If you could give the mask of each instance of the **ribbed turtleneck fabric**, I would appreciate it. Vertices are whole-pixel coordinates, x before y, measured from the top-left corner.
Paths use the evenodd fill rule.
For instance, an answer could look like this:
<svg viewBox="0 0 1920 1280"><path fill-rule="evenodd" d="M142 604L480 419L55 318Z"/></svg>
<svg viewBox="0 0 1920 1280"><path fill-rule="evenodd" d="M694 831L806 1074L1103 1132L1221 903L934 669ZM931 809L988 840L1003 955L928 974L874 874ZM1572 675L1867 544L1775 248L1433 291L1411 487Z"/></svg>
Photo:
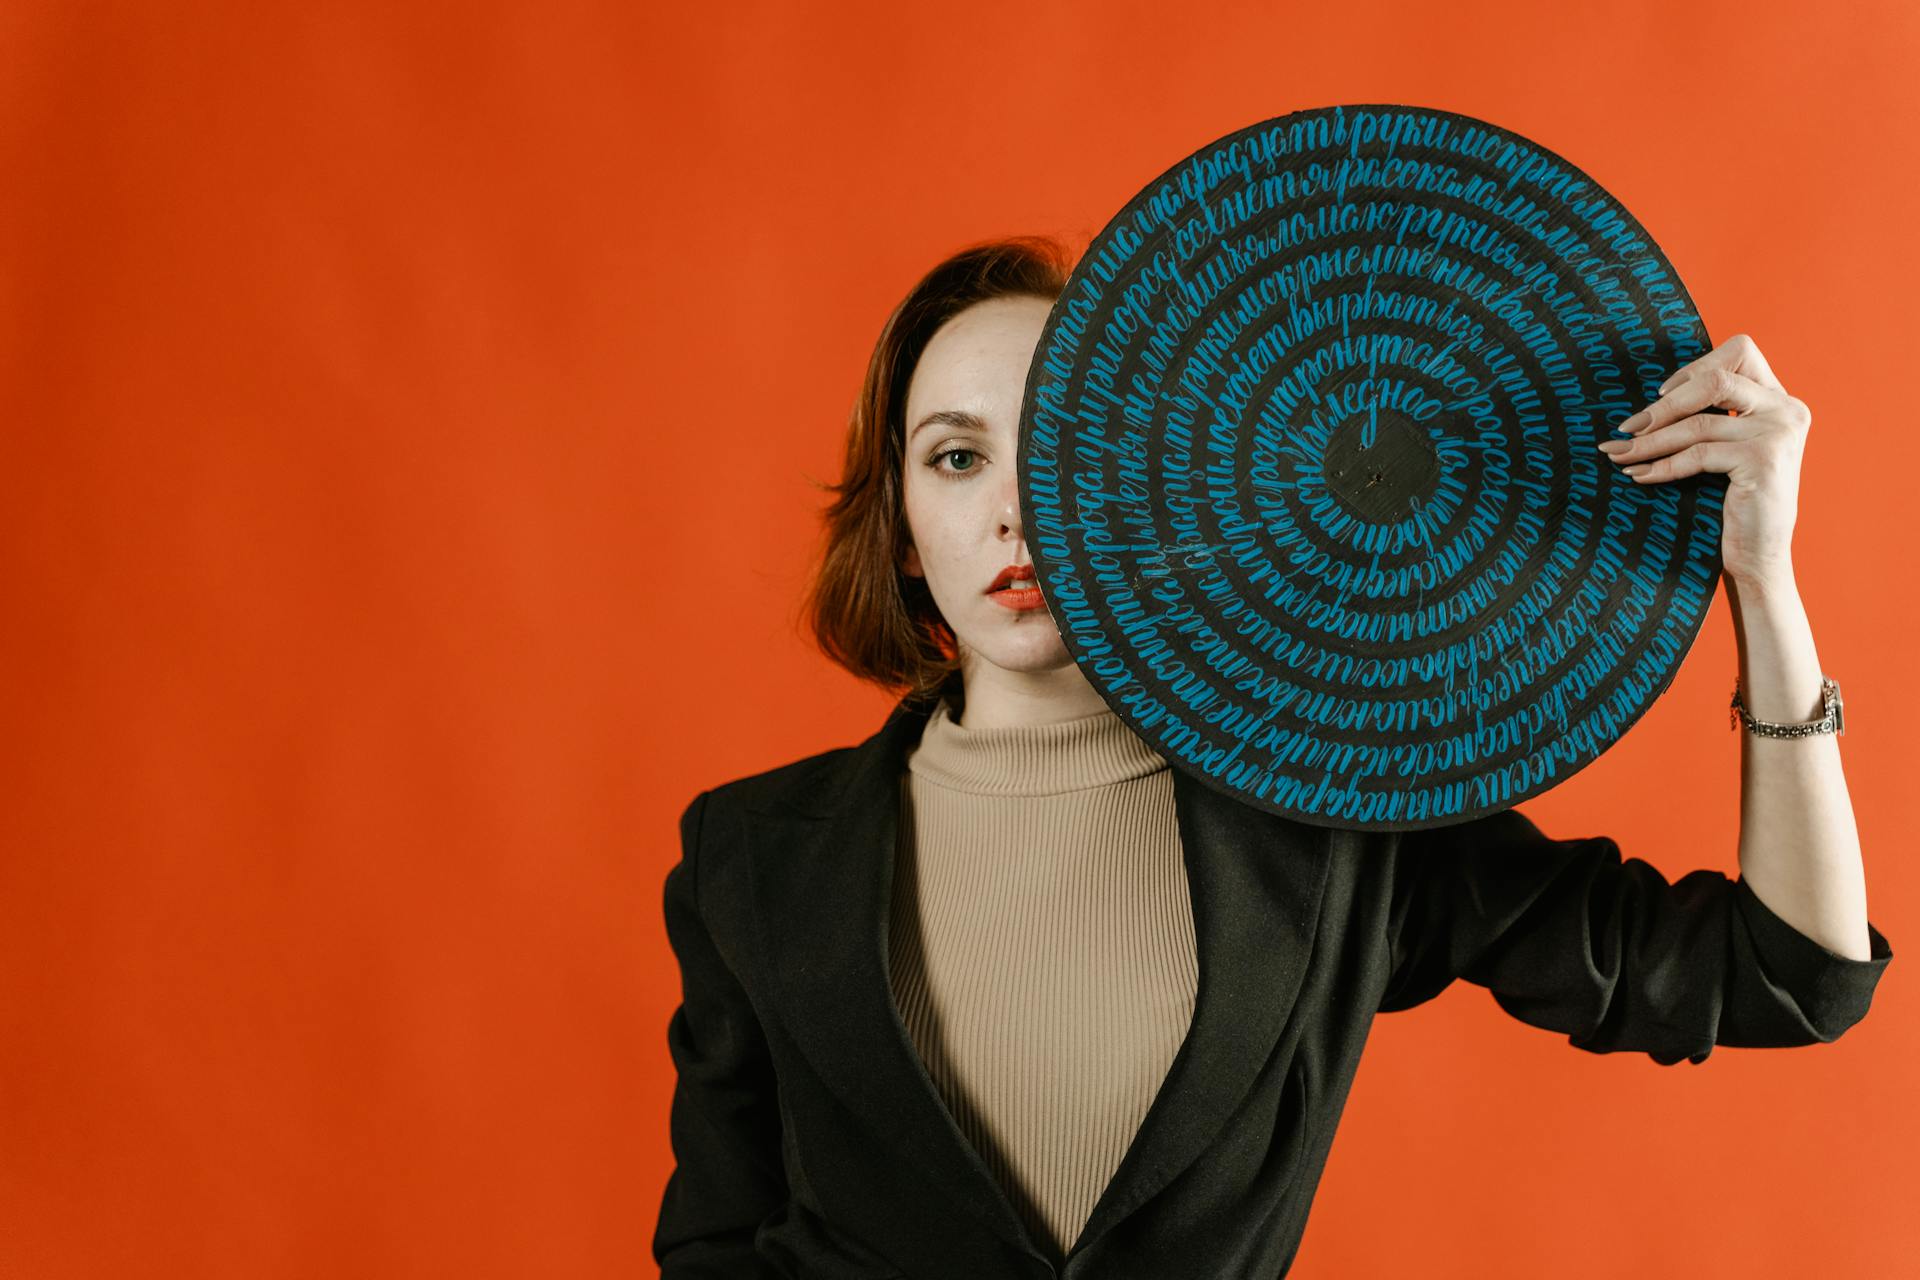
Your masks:
<svg viewBox="0 0 1920 1280"><path fill-rule="evenodd" d="M943 698L907 759L888 939L890 984L902 1021L956 1125L991 1171L1030 1230L1065 1254L1081 1230L1133 1138L1190 1026L1199 976L1191 901L1176 819L1170 765L1110 710L1054 723L967 728Z"/></svg>

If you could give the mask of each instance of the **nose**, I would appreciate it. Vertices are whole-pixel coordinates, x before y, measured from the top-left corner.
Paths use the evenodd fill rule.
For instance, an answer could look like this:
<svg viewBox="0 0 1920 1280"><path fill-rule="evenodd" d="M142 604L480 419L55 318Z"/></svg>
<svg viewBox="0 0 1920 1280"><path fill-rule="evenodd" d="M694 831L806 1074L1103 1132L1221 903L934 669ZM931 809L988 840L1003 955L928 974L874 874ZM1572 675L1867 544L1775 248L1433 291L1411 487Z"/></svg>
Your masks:
<svg viewBox="0 0 1920 1280"><path fill-rule="evenodd" d="M1008 468L1008 478L1004 488L999 495L999 534L1003 539L1010 538L1016 541L1023 540L1024 534L1020 504L1017 469Z"/></svg>

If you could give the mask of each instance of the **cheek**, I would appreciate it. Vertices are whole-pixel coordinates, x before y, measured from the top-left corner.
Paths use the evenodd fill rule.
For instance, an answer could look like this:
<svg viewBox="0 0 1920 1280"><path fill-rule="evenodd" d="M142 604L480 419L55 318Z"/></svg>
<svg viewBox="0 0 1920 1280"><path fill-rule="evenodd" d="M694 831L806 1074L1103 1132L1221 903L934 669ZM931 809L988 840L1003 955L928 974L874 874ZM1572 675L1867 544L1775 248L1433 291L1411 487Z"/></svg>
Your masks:
<svg viewBox="0 0 1920 1280"><path fill-rule="evenodd" d="M948 542L937 494L927 494L919 484L909 483L903 497L903 519L908 561L930 585L943 578L943 559Z"/></svg>
<svg viewBox="0 0 1920 1280"><path fill-rule="evenodd" d="M941 565L950 558L956 544L956 532L962 522L955 503L933 488L935 482L916 479L908 483L903 502L907 531L919 555L923 568L937 574Z"/></svg>

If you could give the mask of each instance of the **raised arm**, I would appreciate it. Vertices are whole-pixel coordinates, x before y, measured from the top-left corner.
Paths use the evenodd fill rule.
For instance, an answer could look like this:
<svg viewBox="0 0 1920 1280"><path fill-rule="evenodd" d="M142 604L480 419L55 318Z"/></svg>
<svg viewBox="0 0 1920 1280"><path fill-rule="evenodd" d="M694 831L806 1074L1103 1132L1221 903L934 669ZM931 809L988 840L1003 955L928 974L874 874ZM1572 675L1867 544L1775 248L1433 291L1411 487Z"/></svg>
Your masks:
<svg viewBox="0 0 1920 1280"><path fill-rule="evenodd" d="M1501 1006L1527 1022L1568 1033L1572 1044L1595 1051L1643 1050L1663 1064L1704 1061L1714 1045L1785 1046L1832 1040L1864 1015L1892 950L1868 918L1860 848L1834 733L1766 739L1742 732L1740 878L1701 869L1669 884L1653 865L1621 855L1611 838L1551 841L1517 810L1406 837L1396 851L1390 945L1394 963L1383 1011L1417 1005L1459 976L1489 988ZM1751 716L1796 724L1822 715L1821 672L1789 557L1801 459L1812 418L1808 405L1787 393L1750 336L1738 334L1668 377L1657 399L1617 428L1629 438L1600 445L1639 484L1659 484L1711 471L1727 475L1721 558L1739 648L1739 686ZM1679 802L1666 780L1654 779L1644 792Z"/></svg>
<svg viewBox="0 0 1920 1280"><path fill-rule="evenodd" d="M1601 446L1641 484L1660 484L1711 471L1727 475L1722 524L1722 567L1738 647L1740 689L1749 714L1762 721L1801 723L1822 716L1822 674L1792 565L1791 536L1796 522L1799 472L1812 421L1811 408L1787 392L1751 336L1739 333L1667 378L1657 400L1619 426L1631 439ZM1834 952L1858 960L1870 959L1866 899L1860 848L1835 733L1766 739L1742 732L1741 875L1778 916Z"/></svg>
<svg viewBox="0 0 1920 1280"><path fill-rule="evenodd" d="M775 1076L765 1038L745 992L727 968L706 927L699 904L699 852L710 792L701 792L680 818L682 857L666 876L664 897L667 932L681 971L683 998L668 1027L668 1046L678 1074L669 1117L671 1141L677 1162L666 1187L651 1249L665 1280L729 1280L775 1274L754 1257L756 1227L787 1201Z"/></svg>

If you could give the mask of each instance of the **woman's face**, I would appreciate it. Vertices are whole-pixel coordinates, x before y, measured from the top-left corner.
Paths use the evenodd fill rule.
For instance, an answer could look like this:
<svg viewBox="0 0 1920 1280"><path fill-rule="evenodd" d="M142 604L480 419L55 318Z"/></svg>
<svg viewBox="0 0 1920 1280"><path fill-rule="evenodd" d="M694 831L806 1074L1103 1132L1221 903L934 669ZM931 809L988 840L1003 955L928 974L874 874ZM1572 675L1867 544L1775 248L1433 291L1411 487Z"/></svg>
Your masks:
<svg viewBox="0 0 1920 1280"><path fill-rule="evenodd" d="M970 687L986 663L1004 673L1040 673L1074 665L1045 602L1031 608L1009 607L1019 600L1034 601L1037 591L1022 597L988 594L999 573L1010 566L1032 566L1020 512L1016 452L1019 414L1030 362L1051 308L1046 300L1021 296L980 302L952 318L932 336L910 379L906 408L904 500L910 541L903 558L904 572L925 578L932 597L959 641L964 674Z"/></svg>

